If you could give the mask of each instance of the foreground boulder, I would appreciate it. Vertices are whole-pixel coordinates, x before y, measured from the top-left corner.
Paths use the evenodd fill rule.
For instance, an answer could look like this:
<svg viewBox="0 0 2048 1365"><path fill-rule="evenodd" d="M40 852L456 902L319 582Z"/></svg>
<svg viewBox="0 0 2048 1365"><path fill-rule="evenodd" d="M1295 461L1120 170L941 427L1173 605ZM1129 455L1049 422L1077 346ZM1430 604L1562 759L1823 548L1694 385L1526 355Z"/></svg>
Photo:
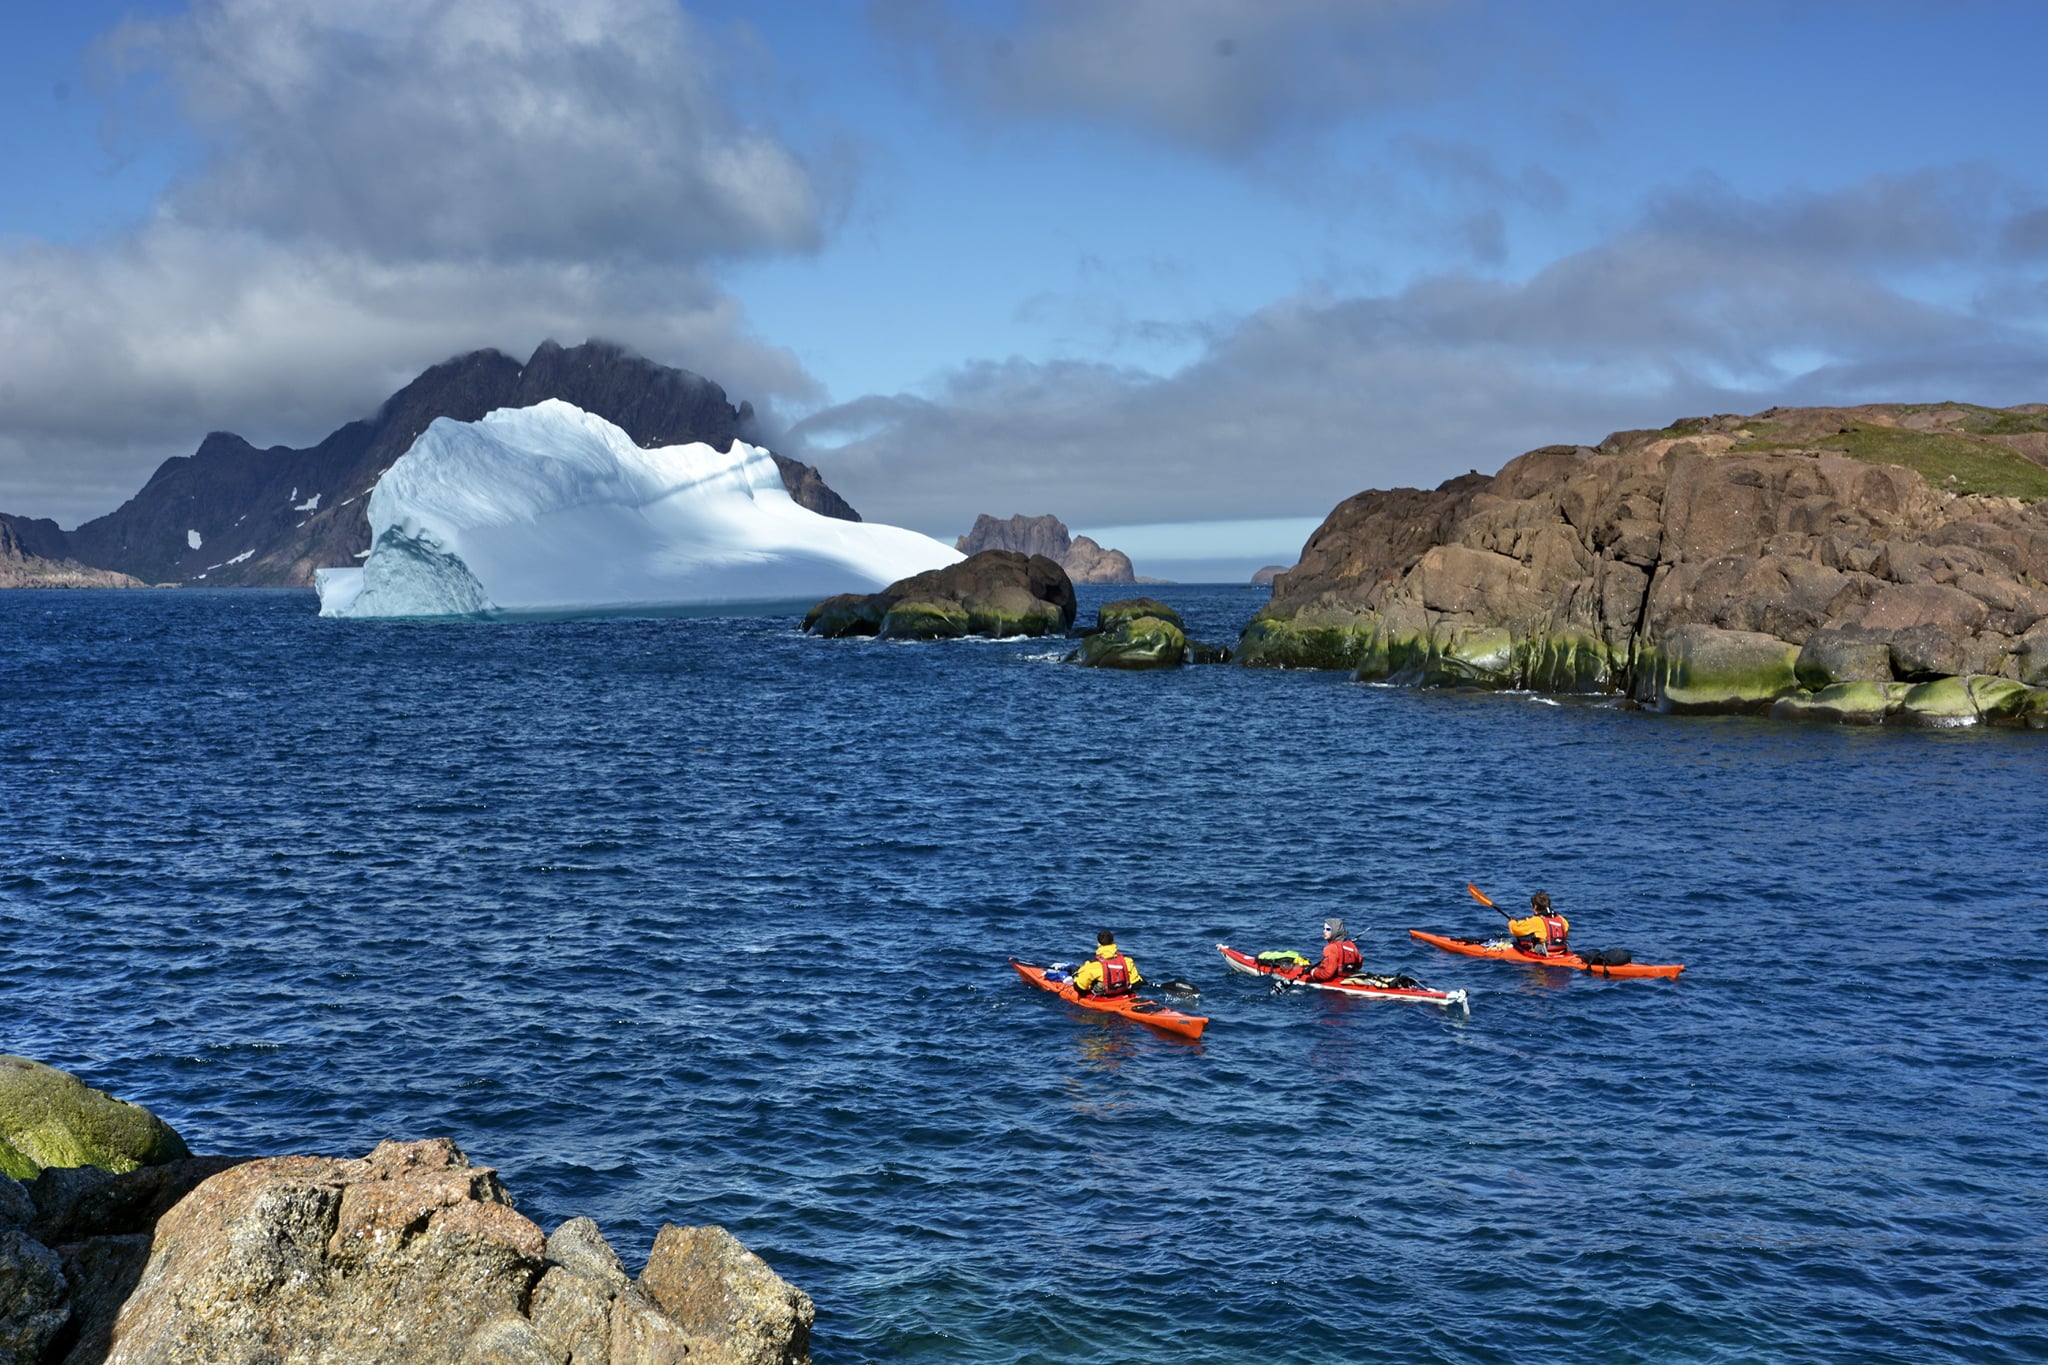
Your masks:
<svg viewBox="0 0 2048 1365"><path fill-rule="evenodd" d="M97 1167L118 1173L191 1156L182 1139L169 1125L143 1107L113 1098L65 1072L25 1058L0 1055L0 1172L19 1180L33 1179L46 1167Z"/></svg>
<svg viewBox="0 0 2048 1365"><path fill-rule="evenodd" d="M1616 433L1597 447L1550 446L1516 458L1491 477L1470 473L1434 489L1363 493L1333 510L1240 640L1239 661L1256 665L1350 669L1365 680L1621 695L1662 711L1759 711L1829 719L2048 725L2048 474L2027 441L2048 435L2048 404L2009 409L1888 405L1691 419L1660 431ZM2001 678L2024 692L1973 685L1930 693L1910 706L1893 688L1972 678Z"/></svg>
<svg viewBox="0 0 2048 1365"><path fill-rule="evenodd" d="M645 1272L635 1281L589 1219L572 1219L547 1237L516 1209L492 1170L472 1167L452 1142L383 1143L365 1158L194 1159L122 1175L51 1170L27 1187L0 1178L0 1360L194 1365L323 1362L369 1365L565 1365L680 1362L719 1365L800 1365L807 1360L813 1305L721 1229L663 1227Z"/></svg>
<svg viewBox="0 0 2048 1365"><path fill-rule="evenodd" d="M901 639L955 638L971 635L996 637L1063 635L1071 628L1078 610L1073 584L1059 564L1044 556L989 549L956 564L897 581L877 594L841 594L818 603L804 616L803 630L830 637L868 635Z"/></svg>

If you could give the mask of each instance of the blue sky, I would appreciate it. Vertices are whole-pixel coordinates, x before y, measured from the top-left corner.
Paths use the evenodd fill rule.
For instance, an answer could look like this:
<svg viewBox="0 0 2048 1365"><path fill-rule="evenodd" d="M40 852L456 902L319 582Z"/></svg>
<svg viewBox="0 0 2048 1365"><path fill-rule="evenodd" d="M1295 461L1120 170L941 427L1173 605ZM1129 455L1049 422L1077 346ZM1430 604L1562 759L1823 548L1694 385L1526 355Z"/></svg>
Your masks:
<svg viewBox="0 0 2048 1365"><path fill-rule="evenodd" d="M75 3L10 9L0 39L0 510L75 523L111 509L211 428L298 446L359 415L421 368L463 350L604 337L711 376L759 409L770 443L813 462L866 516L952 538L982 513L1056 513L1078 531L1120 530L1157 563L1291 559L1308 527L1351 492L1493 469L1524 449L1702 413L1826 401L2048 401L2048 126L2037 78L2048 8L2035 4L1470 4L1444 0L1185 0L689 4L656 0Z"/></svg>

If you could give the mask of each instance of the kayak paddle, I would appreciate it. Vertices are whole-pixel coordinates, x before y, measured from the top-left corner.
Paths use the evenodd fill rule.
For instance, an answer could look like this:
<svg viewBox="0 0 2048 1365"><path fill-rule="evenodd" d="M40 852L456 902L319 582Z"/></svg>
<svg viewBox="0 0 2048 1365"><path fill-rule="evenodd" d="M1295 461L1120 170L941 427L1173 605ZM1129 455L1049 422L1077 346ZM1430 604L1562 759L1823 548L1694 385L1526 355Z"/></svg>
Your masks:
<svg viewBox="0 0 2048 1365"><path fill-rule="evenodd" d="M1467 889L1470 894L1477 902L1490 908L1494 908L1506 918L1512 920L1513 916L1493 902L1473 884L1468 883Z"/></svg>

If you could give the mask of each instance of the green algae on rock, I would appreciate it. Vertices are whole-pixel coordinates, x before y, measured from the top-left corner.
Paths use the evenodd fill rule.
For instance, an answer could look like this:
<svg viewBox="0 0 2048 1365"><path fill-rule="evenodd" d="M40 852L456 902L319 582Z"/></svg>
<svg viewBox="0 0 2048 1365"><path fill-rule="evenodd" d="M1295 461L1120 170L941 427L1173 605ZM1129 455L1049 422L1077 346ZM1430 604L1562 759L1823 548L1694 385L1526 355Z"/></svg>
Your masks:
<svg viewBox="0 0 2048 1365"><path fill-rule="evenodd" d="M1074 589L1063 568L1045 556L990 549L956 564L903 579L874 594L841 594L815 604L803 618L803 631L828 637L873 635L901 639L940 639L972 635L996 637L1061 635L1071 627L1077 610Z"/></svg>
<svg viewBox="0 0 2048 1365"><path fill-rule="evenodd" d="M1144 617L1152 617L1169 623L1185 632L1185 622L1178 612L1169 605L1149 597L1137 597L1109 602L1100 607L1097 614L1098 629L1105 632L1114 630L1122 623Z"/></svg>
<svg viewBox="0 0 2048 1365"><path fill-rule="evenodd" d="M116 1099L68 1073L25 1058L0 1055L0 1172L19 1180L33 1179L45 1168L95 1166L118 1174L191 1156L184 1142L168 1124L141 1106Z"/></svg>
<svg viewBox="0 0 2048 1365"><path fill-rule="evenodd" d="M1637 700L1657 710L1674 714L1767 711L1778 699L1799 691L1795 670L1799 648L1771 635L1690 625L1677 628L1655 646L1646 650L1638 665Z"/></svg>
<svg viewBox="0 0 2048 1365"><path fill-rule="evenodd" d="M1120 619L1115 627L1090 634L1083 639L1074 659L1082 665L1131 671L1178 668L1188 656L1188 642L1179 624L1155 616L1141 615Z"/></svg>

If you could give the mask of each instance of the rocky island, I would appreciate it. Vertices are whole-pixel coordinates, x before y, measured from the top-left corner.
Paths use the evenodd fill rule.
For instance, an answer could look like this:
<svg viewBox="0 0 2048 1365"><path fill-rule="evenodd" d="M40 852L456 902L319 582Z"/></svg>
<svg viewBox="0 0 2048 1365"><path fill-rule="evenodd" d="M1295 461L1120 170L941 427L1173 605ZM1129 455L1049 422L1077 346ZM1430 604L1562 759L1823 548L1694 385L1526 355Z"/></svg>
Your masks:
<svg viewBox="0 0 2048 1365"><path fill-rule="evenodd" d="M1237 659L1246 665L1350 669L1358 678L1419 685L1612 694L1666 712L1758 712L1844 722L2048 724L2048 404L2002 409L1942 404L1793 409L1689 419L1660 430L1616 432L1595 447L1548 446L1513 459L1495 475L1466 474L1431 490L1365 491L1333 509L1242 637Z"/></svg>
<svg viewBox="0 0 2048 1365"><path fill-rule="evenodd" d="M31 1365L344 1361L362 1365L806 1365L814 1305L721 1228L662 1226L641 1275L633 1277L590 1219L572 1217L548 1234L519 1212L493 1170L473 1166L449 1139L382 1143L362 1159L194 1157L161 1119L40 1063L0 1056L0 1360Z"/></svg>
<svg viewBox="0 0 2048 1365"><path fill-rule="evenodd" d="M803 618L802 630L825 637L874 636L889 639L928 639L1063 635L1072 627L1078 608L1072 582L1060 565L1047 557L1004 550L982 550L955 564L902 579L873 594L843 593L816 603Z"/></svg>
<svg viewBox="0 0 2048 1365"><path fill-rule="evenodd" d="M1073 583L1127 584L1138 581L1130 558L1118 549L1106 549L1088 536L1073 537L1064 523L1052 515L1033 516L1016 515L1004 521L981 513L970 531L955 542L957 550L970 556L993 549L1043 556L1059 564Z"/></svg>

